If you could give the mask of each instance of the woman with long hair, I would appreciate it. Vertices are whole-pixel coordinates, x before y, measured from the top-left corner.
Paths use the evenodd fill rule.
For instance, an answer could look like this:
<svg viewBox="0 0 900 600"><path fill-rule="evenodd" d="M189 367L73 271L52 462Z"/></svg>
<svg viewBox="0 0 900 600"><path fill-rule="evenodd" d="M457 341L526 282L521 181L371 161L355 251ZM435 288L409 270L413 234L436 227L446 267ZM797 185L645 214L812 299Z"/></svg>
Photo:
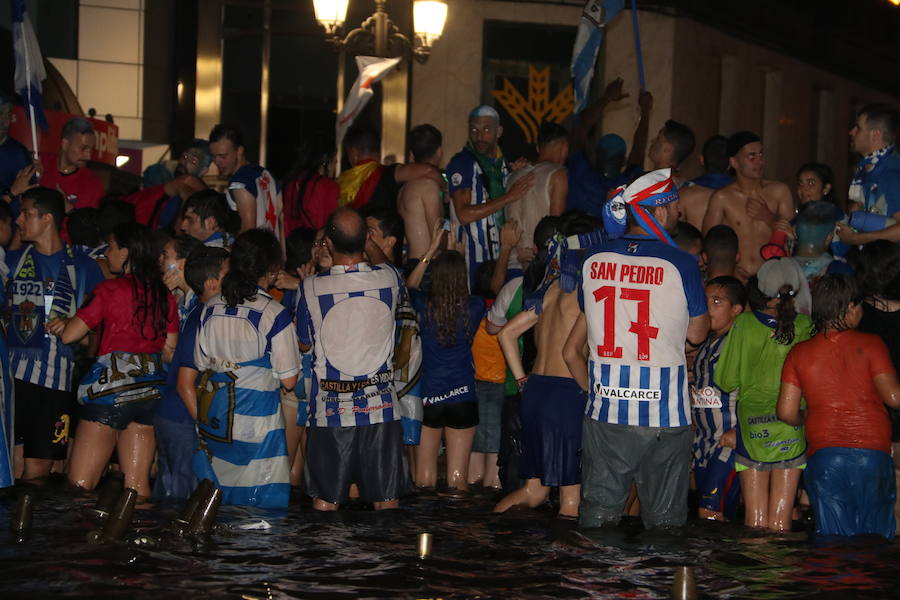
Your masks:
<svg viewBox="0 0 900 600"><path fill-rule="evenodd" d="M333 141L329 142L323 134L308 136L298 149L296 159L285 179L284 192L284 237L289 236L294 229L302 227L316 229L323 228L330 214L338 207L339 186L329 175L335 154Z"/></svg>
<svg viewBox="0 0 900 600"><path fill-rule="evenodd" d="M714 375L714 383L725 392L737 391L737 424L735 468L739 475L746 511L744 525L778 531L790 530L793 506L802 469L806 464L804 431L802 426L793 426L779 421L776 412L782 369L787 354L795 345L811 337L812 321L804 314L799 314L795 303L800 295L806 292L806 280L798 264L790 258L777 258L764 262L756 276L751 277L747 287L751 311L738 316L723 346Z"/></svg>
<svg viewBox="0 0 900 600"><path fill-rule="evenodd" d="M407 279L413 306L419 315L423 357L421 394L424 406L423 421L420 443L417 448L415 482L418 487L435 487L437 480L437 461L441 438L445 437L447 450L447 484L451 489L468 490L467 477L469 457L478 420L478 409L471 344L486 308L481 297L469 295L467 266L464 256L455 250L446 250L433 259L443 237L439 222L433 233L430 247ZM429 266L430 287L425 292L418 289L426 270ZM454 231L449 238L455 239Z"/></svg>
<svg viewBox="0 0 900 600"><path fill-rule="evenodd" d="M296 383L300 367L299 348L290 313L267 293L283 266L284 261L280 243L270 230L252 229L239 235L231 249L229 271L222 280L221 294L203 306L194 354L196 368L202 375L197 391L195 417L197 422L200 448L193 456L194 471L198 479L209 478L223 491L223 503L267 507L287 507L290 493L290 471L279 388L292 389ZM196 371L182 367L179 374L178 387L193 386ZM191 396L182 392L182 399Z"/></svg>
<svg viewBox="0 0 900 600"><path fill-rule="evenodd" d="M64 343L74 343L102 325L97 361L82 379L78 391L81 419L70 462L69 478L75 485L90 490L95 487L106 468L113 450L117 449L126 486L135 489L142 498L150 495L149 473L155 452L154 415L166 374L162 363L171 359L178 333L178 314L174 298L163 283L151 230L143 225L128 223L115 227L110 235L107 256L110 271L116 276L97 285L92 299L71 318L48 323L48 331L59 336Z"/></svg>

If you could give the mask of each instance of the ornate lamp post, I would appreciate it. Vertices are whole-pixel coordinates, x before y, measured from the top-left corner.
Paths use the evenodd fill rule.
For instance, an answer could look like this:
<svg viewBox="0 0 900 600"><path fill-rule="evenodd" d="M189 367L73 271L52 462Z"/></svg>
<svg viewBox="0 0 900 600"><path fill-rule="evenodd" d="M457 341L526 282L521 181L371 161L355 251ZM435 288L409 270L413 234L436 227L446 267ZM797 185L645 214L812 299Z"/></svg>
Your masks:
<svg viewBox="0 0 900 600"><path fill-rule="evenodd" d="M384 58L399 57L424 63L428 60L433 45L442 34L447 15L447 3L443 0L415 0L413 8L414 34L412 41L403 34L391 20L385 9L386 0L375 0L375 12L354 29L342 37L341 28L346 19L349 0L314 0L316 20L325 28L327 42L339 52L337 86L337 113L343 110L345 54L375 56Z"/></svg>

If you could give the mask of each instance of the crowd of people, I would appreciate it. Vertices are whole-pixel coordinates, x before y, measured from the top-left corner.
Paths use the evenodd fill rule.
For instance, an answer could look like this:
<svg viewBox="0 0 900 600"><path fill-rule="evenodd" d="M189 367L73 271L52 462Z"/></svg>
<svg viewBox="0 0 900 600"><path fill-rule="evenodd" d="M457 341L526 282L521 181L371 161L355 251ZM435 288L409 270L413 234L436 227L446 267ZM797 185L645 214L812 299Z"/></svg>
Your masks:
<svg viewBox="0 0 900 600"><path fill-rule="evenodd" d="M534 161L508 161L498 146L504 130L497 110L484 104L467 115L468 143L445 163L440 130L420 124L408 133L408 163L382 164L379 135L362 123L349 128L342 144L347 167L334 179L335 149L316 135L305 140L285 181L248 160L239 128L221 124L180 153L174 173L157 168L139 192L109 197L87 163L96 140L88 119L74 118L63 130L58 150L34 162L8 131L9 98L0 97L0 235L5 333L0 350L3 400L15 409L15 475L34 483L60 472L76 487L91 491L112 467L147 501L187 498L203 478L222 490L224 503L286 508L298 487L318 510L334 510L356 498L379 509L397 508L406 494L443 485L462 494L475 485L503 492L494 510L544 505L558 487L558 515L595 528L638 514L647 527L678 527L688 518L689 494L695 489L700 519L737 520L754 527L788 531L803 505L810 505L820 534L894 536L896 488L892 444L900 439L900 385L895 374L900 354L900 163L894 147L900 116L890 105L866 105L850 131L852 149L862 157L846 197L837 189L829 166L811 162L798 167L795 186L765 178L764 141L751 131L714 136L701 145L702 176L686 181L678 170L696 149L690 126L670 120L648 141L652 96L642 91L640 120L629 154L623 138L598 131L604 109L625 99L618 79L566 129L558 123L541 124ZM213 163L224 191L208 187L204 177Z"/></svg>

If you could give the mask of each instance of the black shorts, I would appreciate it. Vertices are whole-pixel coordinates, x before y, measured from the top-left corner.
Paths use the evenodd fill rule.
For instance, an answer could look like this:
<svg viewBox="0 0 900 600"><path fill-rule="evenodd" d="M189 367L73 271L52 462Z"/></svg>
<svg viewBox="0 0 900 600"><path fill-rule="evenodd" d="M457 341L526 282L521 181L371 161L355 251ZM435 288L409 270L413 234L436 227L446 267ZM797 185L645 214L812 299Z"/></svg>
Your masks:
<svg viewBox="0 0 900 600"><path fill-rule="evenodd" d="M16 444L24 444L24 458L58 460L65 459L68 446L74 396L72 392L56 390L15 379L14 383L15 403L15 430Z"/></svg>
<svg viewBox="0 0 900 600"><path fill-rule="evenodd" d="M432 428L440 428L447 427L455 429L465 429L477 426L479 423L478 402L463 402L449 403L444 402L423 407L423 425Z"/></svg>
<svg viewBox="0 0 900 600"><path fill-rule="evenodd" d="M403 452L401 421L394 421L375 425L340 427L308 427L307 432L307 452L305 478L308 492L311 497L337 504L345 503L348 498L349 487L353 482L358 485L361 498L367 502L379 502L397 499L409 488L409 475Z"/></svg>
<svg viewBox="0 0 900 600"><path fill-rule="evenodd" d="M117 430L124 430L133 422L143 425L153 426L158 399L147 399L110 405L98 404L85 404L80 407L79 415L82 420L95 422L112 427Z"/></svg>

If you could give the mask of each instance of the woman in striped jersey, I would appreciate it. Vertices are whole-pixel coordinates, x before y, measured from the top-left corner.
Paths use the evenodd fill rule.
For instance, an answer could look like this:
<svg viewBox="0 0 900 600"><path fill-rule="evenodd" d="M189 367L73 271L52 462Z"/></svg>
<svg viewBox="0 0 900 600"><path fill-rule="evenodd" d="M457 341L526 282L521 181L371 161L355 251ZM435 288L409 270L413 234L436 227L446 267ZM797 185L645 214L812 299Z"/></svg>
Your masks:
<svg viewBox="0 0 900 600"><path fill-rule="evenodd" d="M198 479L209 478L222 490L224 503L268 507L287 507L290 493L290 473L279 387L289 390L295 386L300 368L298 343L290 312L264 291L272 285L284 262L280 243L270 230L253 229L240 234L232 247L229 270L222 281L222 293L204 305L194 353L195 365L202 375L197 394L197 419L200 447L192 461ZM192 374L182 367L178 386L193 383Z"/></svg>

